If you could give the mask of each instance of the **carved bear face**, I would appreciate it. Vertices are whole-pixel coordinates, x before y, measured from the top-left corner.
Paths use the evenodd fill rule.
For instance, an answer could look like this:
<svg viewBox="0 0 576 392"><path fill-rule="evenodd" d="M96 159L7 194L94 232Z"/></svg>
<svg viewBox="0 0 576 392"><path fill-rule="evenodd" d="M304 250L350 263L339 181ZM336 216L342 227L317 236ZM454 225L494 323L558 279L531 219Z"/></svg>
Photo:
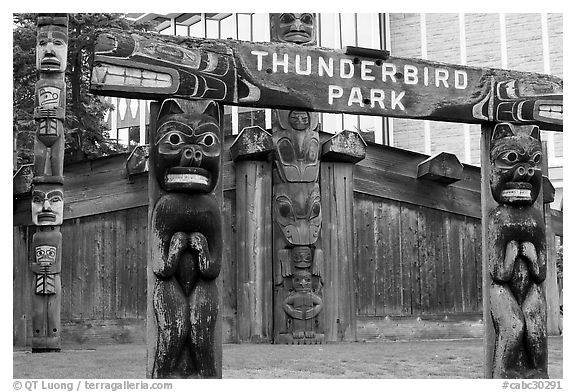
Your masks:
<svg viewBox="0 0 576 392"><path fill-rule="evenodd" d="M213 102L209 102L202 113L185 111L186 102L168 100L163 103L158 120L157 133L150 152L153 157L155 172L158 182L163 189L167 191L198 192L210 193L218 182L220 166L221 146L218 108Z"/></svg>
<svg viewBox="0 0 576 392"><path fill-rule="evenodd" d="M318 240L322 217L321 216L321 205L319 184L315 183L281 183L274 186L274 203L275 219L282 231L287 241L293 245L312 245Z"/></svg>
<svg viewBox="0 0 576 392"><path fill-rule="evenodd" d="M490 184L493 197L498 203L507 204L534 204L539 194L542 182L541 162L542 158L542 153L539 130L537 126L513 126L506 123L496 124L492 137L490 151L491 170L490 177Z"/></svg>

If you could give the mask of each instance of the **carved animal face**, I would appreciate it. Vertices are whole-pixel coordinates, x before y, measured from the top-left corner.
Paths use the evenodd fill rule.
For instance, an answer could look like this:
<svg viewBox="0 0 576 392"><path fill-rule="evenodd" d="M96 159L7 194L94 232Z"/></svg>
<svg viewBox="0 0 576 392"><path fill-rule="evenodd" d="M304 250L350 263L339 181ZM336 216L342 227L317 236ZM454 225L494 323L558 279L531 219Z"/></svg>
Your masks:
<svg viewBox="0 0 576 392"><path fill-rule="evenodd" d="M292 249L292 259L295 266L299 268L305 268L310 267L312 259L312 255L310 247L306 246L297 246Z"/></svg>
<svg viewBox="0 0 576 392"><path fill-rule="evenodd" d="M32 221L37 226L61 225L63 221L63 197L62 186L58 184L44 184L35 184L32 191L32 204L31 208L32 214Z"/></svg>
<svg viewBox="0 0 576 392"><path fill-rule="evenodd" d="M271 14L271 22L273 27L272 32L276 35L275 39L270 40L274 42L287 42L301 44L312 44L316 42L315 25L315 16L311 13L283 13L279 14Z"/></svg>
<svg viewBox="0 0 576 392"><path fill-rule="evenodd" d="M36 53L36 68L42 72L65 72L67 64L67 56L68 38L67 29L61 26L51 25L38 26Z"/></svg>
<svg viewBox="0 0 576 392"><path fill-rule="evenodd" d="M42 266L50 266L54 264L56 260L56 253L57 249L55 246L45 245L35 246L35 252L36 262Z"/></svg>
<svg viewBox="0 0 576 392"><path fill-rule="evenodd" d="M276 147L277 165L281 178L286 182L316 182L319 170L319 153L320 149L319 138L316 128L318 124L318 119L317 114L300 111L288 111L278 110L274 112L277 126L273 131L273 140Z"/></svg>
<svg viewBox="0 0 576 392"><path fill-rule="evenodd" d="M318 183L281 183L274 186L274 203L275 219L282 231L287 241L293 245L312 245L318 240L321 223L321 218L320 190Z"/></svg>
<svg viewBox="0 0 576 392"><path fill-rule="evenodd" d="M498 203L509 204L533 204L536 200L540 191L542 180L541 166L542 152L538 126L515 126L505 123L495 125L491 142L490 155L491 166L490 183L493 197Z"/></svg>
<svg viewBox="0 0 576 392"><path fill-rule="evenodd" d="M161 187L168 191L199 192L211 192L216 185L219 177L221 146L220 136L221 132L218 123L217 106L211 103L203 113L185 113L179 103L174 100L167 100L162 107L158 124L158 131L150 153L154 155L154 161L156 177Z"/></svg>

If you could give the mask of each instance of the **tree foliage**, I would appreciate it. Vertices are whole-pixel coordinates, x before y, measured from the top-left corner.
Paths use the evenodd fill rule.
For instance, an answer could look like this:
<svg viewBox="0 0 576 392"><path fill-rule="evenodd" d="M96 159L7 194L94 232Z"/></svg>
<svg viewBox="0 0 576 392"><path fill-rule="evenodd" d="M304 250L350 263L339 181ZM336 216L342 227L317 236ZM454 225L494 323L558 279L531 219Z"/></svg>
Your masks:
<svg viewBox="0 0 576 392"><path fill-rule="evenodd" d="M67 101L65 124L67 158L76 157L86 157L90 158L117 153L117 145L109 141L109 129L104 120L106 113L113 107L100 98L89 93L90 66L94 48L94 36L97 29L108 28L117 28L125 30L150 30L153 26L149 24L135 23L125 18L125 14L103 13L79 13L69 15L69 25L68 62L66 71ZM36 42L36 26L37 14L13 14L13 129L15 144L18 153L16 165L32 163L35 126L33 117L35 84L38 79L35 56Z"/></svg>

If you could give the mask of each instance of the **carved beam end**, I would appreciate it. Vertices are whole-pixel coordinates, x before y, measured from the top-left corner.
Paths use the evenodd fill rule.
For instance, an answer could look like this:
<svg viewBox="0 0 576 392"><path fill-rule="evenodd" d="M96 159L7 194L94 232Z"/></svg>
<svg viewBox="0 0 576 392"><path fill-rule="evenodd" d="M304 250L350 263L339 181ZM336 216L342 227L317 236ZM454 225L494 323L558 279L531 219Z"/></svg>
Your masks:
<svg viewBox="0 0 576 392"><path fill-rule="evenodd" d="M18 195L30 192L34 174L33 169L35 164L27 164L22 166L13 174L13 195Z"/></svg>
<svg viewBox="0 0 576 392"><path fill-rule="evenodd" d="M262 128L258 126L245 127L236 138L230 148L230 154L233 161L246 160L266 160L268 154L274 150L272 138L272 135Z"/></svg>
<svg viewBox="0 0 576 392"><path fill-rule="evenodd" d="M461 180L463 172L463 165L455 155L450 153L442 152L425 160L418 165L417 178L420 179L424 179L433 181L448 185L454 182Z"/></svg>
<svg viewBox="0 0 576 392"><path fill-rule="evenodd" d="M358 132L346 130L343 130L322 144L322 161L334 161L356 163L364 159L366 155L366 143Z"/></svg>
<svg viewBox="0 0 576 392"><path fill-rule="evenodd" d="M126 162L126 172L129 179L134 175L148 172L148 163L150 147L149 145L140 145L135 147Z"/></svg>
<svg viewBox="0 0 576 392"><path fill-rule="evenodd" d="M546 203L552 203L555 199L555 189L549 178L546 176L541 177L543 181L542 185L543 189L543 202Z"/></svg>

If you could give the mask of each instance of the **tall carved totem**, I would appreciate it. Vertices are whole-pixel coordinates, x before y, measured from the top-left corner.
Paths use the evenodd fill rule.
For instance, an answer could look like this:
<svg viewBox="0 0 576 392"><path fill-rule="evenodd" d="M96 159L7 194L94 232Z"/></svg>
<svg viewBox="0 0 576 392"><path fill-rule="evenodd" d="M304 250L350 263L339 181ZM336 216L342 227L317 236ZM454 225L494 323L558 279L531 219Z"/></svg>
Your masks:
<svg viewBox="0 0 576 392"><path fill-rule="evenodd" d="M497 206L489 212L487 226L488 244L487 248L489 281L489 309L495 332L491 373L492 378L548 378L547 361L546 301L543 286L546 276L546 237L542 211L534 205L540 193L542 181L542 148L538 126L524 126L501 123L494 126L490 141L489 154L490 163L489 182L491 193Z"/></svg>
<svg viewBox="0 0 576 392"><path fill-rule="evenodd" d="M222 247L220 200L217 196L221 163L222 138L220 125L221 117L220 107L211 101L192 101L169 99L162 102L156 121L156 125L150 136L150 203L151 213L149 223L149 269L153 271L152 280L148 324L148 376L154 378L221 378L221 332L217 330L219 296L216 278L220 274Z"/></svg>
<svg viewBox="0 0 576 392"><path fill-rule="evenodd" d="M39 75L35 88L35 103L34 116L36 123L36 136L34 146L34 176L32 184L32 222L37 227L33 239L34 256L31 264L34 280L32 325L33 329L32 352L60 351L61 345L60 338L61 278L62 236L59 228L63 221L63 191L64 129L66 98L65 72L67 64L68 30L68 18L66 14L39 14L37 24L36 64Z"/></svg>
<svg viewBox="0 0 576 392"><path fill-rule="evenodd" d="M323 308L322 289L323 253L319 246L319 239L322 220L320 194L318 181L320 166L320 147L318 129L318 114L296 110L272 110L272 136L275 153L275 163L273 173L273 217L276 224L274 228L275 312L275 343L310 344L321 343L325 340L322 321L319 315ZM270 14L271 41L295 43L302 45L316 45L315 15L310 13Z"/></svg>

